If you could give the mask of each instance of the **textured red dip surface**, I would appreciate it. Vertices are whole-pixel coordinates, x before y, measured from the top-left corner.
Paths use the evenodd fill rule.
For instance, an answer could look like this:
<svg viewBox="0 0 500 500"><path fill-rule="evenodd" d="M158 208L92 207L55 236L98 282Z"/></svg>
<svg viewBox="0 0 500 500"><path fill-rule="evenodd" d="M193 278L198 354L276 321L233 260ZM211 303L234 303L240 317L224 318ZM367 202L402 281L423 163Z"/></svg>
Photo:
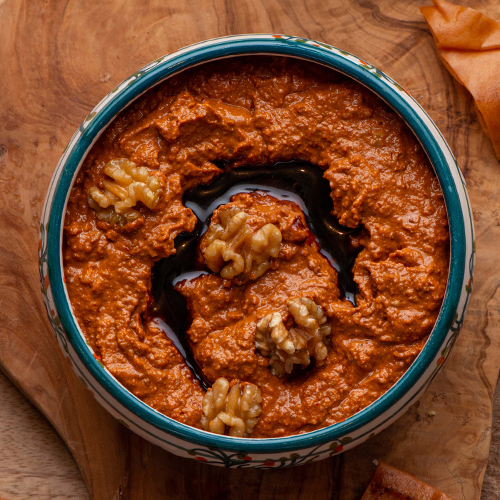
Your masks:
<svg viewBox="0 0 500 500"><path fill-rule="evenodd" d="M342 225L365 228L352 242L362 248L352 271L359 290L355 306L340 296L335 270L321 253L298 205L266 197L239 194L231 202L249 214L249 224L256 228L270 222L278 225L284 238L279 256L261 278L239 285L225 283L218 274L208 274L177 285L188 301L193 321L188 332L195 356L209 381L220 377L256 384L262 392L262 413L251 437L277 437L310 431L344 420L376 400L400 378L420 352L436 320L444 294L448 274L449 240L446 211L440 186L420 145L400 118L370 91L330 70L301 61L263 56L225 60L197 67L172 78L147 92L116 118L89 153L72 188L65 220L63 253L66 282L73 310L90 346L114 376L136 396L165 415L199 428L204 393L170 339L152 322L151 271L154 262L174 254L174 238L182 231L193 231L197 217L182 204L182 193L223 173L213 162L224 159L229 168L294 159L312 162L325 170L324 176L330 183L335 215ZM254 348L256 322L271 311L284 311L286 300L306 295L323 308L332 326L330 351L325 365L307 370L301 377L279 378L270 373L267 359ZM102 187L106 162L125 157L153 171L162 184L160 203L153 211L138 203L140 218L122 226L98 220L88 204L88 190L93 186Z"/></svg>

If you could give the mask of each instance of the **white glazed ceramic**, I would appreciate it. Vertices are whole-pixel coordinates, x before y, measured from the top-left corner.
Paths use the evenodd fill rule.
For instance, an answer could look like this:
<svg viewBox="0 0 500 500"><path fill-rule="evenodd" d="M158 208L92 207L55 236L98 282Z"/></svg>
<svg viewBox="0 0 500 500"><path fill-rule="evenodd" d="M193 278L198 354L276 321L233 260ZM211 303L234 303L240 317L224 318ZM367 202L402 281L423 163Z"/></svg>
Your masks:
<svg viewBox="0 0 500 500"><path fill-rule="evenodd" d="M438 129L418 103L399 85L373 66L344 51L322 43L295 37L263 34L225 37L195 44L160 58L135 73L119 85L97 105L75 133L58 164L48 191L40 227L39 264L41 284L48 315L58 342L78 377L100 404L125 425L141 436L175 454L220 466L242 468L269 468L296 465L322 459L354 447L385 428L399 417L419 396L442 366L461 328L471 291L474 257L473 224L464 181L453 155ZM323 64L347 75L371 89L401 115L420 141L435 170L443 191L449 218L451 245L450 272L444 301L436 324L422 352L401 379L386 393L368 407L342 422L310 433L283 438L263 439L246 439L215 435L177 422L152 409L126 390L106 369L87 344L72 312L63 278L62 251L62 226L69 192L84 158L101 133L119 112L148 89L182 70L207 61L250 54L271 54L298 58Z"/></svg>

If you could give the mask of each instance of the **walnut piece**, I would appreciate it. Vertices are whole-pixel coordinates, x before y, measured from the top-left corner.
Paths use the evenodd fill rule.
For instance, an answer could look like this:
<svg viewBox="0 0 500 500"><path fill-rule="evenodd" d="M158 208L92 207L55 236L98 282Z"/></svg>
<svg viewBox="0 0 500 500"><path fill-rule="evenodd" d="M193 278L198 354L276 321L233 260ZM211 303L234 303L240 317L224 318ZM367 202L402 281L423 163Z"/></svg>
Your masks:
<svg viewBox="0 0 500 500"><path fill-rule="evenodd" d="M201 421L202 428L207 431L219 434L225 434L226 426L229 428L228 435L236 437L249 437L258 421L258 417L261 412L261 394L259 388L252 384L246 384L241 392L240 383L238 382L229 390L230 383L224 378L218 378L210 390L208 390L203 399L202 404L203 415Z"/></svg>
<svg viewBox="0 0 500 500"><path fill-rule="evenodd" d="M159 201L161 184L158 178L145 167L139 167L133 162L125 158L121 158L110 161L106 165L103 172L113 180L106 179L102 180L103 190L95 186L91 187L88 192L89 196L88 201L89 206L96 211L97 218L110 223L121 224L131 222L140 216L140 212L132 208L140 201L150 209L156 208Z"/></svg>
<svg viewBox="0 0 500 500"><path fill-rule="evenodd" d="M220 224L212 222L205 236L205 246L202 253L208 268L215 272L220 272L221 277L225 279L231 279L239 275L252 279L256 279L264 274L271 264L271 258L276 258L279 254L282 237L280 230L274 224L267 224L260 228L257 232L253 233L247 223L248 215L244 212L235 207L229 207L219 211Z"/></svg>
<svg viewBox="0 0 500 500"><path fill-rule="evenodd" d="M310 364L310 358L314 357L317 365L323 365L328 354L327 339L331 332L331 326L327 323L327 319L322 308L309 298L303 297L293 299L287 302L287 308L294 319L296 326L286 329L281 314L277 312L269 314L261 319L256 325L255 342L256 347L262 355L270 357L269 366L272 373L280 378L292 372L294 365L305 367Z"/></svg>

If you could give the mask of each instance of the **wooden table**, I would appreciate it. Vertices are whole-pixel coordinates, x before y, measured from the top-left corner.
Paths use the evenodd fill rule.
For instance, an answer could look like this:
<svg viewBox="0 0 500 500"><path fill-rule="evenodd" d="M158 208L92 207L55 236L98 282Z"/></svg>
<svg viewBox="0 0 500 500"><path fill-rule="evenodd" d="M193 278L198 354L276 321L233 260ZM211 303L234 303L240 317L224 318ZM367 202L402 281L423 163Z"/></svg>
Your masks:
<svg viewBox="0 0 500 500"><path fill-rule="evenodd" d="M498 418L492 431L493 394L500 362L500 167L476 119L471 98L461 86L455 83L436 57L432 41L418 8L422 1L365 0L237 0L201 0L189 3L179 0L151 0L147 3L122 1L0 0L0 305L0 366L47 417L64 440L4 377L0 375L0 498L86 498L86 489L64 442L72 452L93 499L228 498L286 498L358 500L375 468L373 460L384 459L443 489L456 499L479 499L492 433L495 441L482 499L500 498L500 477L498 457L500 426ZM458 160L468 184L477 230L476 280L466 323L448 362L417 405L386 431L351 452L319 463L283 471L227 471L176 458L152 446L123 428L98 406L64 362L50 331L39 293L36 252L38 223L45 193L56 162L76 127L107 92L136 69L172 50L203 39L244 32L279 32L321 40L352 52L381 68L405 87L421 103L442 130ZM495 0L460 0L500 20Z"/></svg>

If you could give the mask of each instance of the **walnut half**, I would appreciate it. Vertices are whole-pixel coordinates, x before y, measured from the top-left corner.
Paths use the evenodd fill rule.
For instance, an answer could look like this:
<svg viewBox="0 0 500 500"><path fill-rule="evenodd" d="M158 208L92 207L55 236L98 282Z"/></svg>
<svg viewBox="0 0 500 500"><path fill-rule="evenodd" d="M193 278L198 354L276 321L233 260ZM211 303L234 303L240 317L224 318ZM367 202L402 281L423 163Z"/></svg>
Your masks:
<svg viewBox="0 0 500 500"><path fill-rule="evenodd" d="M236 437L247 437L253 430L258 421L258 417L261 412L261 394L259 388L252 384L246 384L241 392L240 383L238 382L229 390L230 383L224 378L218 378L210 390L208 390L203 399L202 405L203 415L201 421L202 428L207 431L219 434L225 434L226 426L229 428L228 435Z"/></svg>
<svg viewBox="0 0 500 500"><path fill-rule="evenodd" d="M280 230L272 224L266 224L253 234L247 223L248 215L244 212L235 207L228 207L219 211L220 224L212 222L204 237L204 246L202 253L208 268L215 272L219 272L222 278L231 279L239 275L252 279L256 279L265 273L271 262L271 258L276 258L279 254L282 237Z"/></svg>
<svg viewBox="0 0 500 500"><path fill-rule="evenodd" d="M150 209L156 208L159 201L161 184L158 178L145 167L139 167L133 162L125 158L109 161L104 168L104 173L113 180L107 179L102 180L103 190L95 186L91 187L88 192L89 196L88 202L90 207L96 211L97 218L110 223L123 224L133 221L140 216L140 212L132 208L140 201Z"/></svg>
<svg viewBox="0 0 500 500"><path fill-rule="evenodd" d="M306 366L310 365L310 358L314 357L318 365L323 365L328 353L328 342L327 338L331 332L331 326L327 323L327 319L322 308L309 298L303 297L287 301L287 308L294 319L296 326L286 329L281 314L276 312L263 317L256 325L255 342L256 347L262 355L270 357L269 366L272 373L280 378L292 372L294 365Z"/></svg>

